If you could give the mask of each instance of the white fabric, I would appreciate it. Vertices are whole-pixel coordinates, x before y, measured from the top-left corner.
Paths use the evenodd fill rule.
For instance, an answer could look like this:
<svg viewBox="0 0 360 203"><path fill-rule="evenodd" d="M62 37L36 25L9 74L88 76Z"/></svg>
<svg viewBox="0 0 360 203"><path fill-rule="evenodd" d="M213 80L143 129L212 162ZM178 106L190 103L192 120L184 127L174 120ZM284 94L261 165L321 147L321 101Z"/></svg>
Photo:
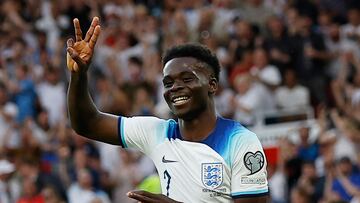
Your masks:
<svg viewBox="0 0 360 203"><path fill-rule="evenodd" d="M242 95L238 94L237 94L235 99L236 99L237 104L246 108L250 110L250 113L241 110L241 108L237 108L234 117L236 120L248 125L253 124L254 124L255 120L254 119L256 114L262 114L260 113L270 112L275 109L275 104L273 96L264 85L258 83L254 83L246 93Z"/></svg>
<svg viewBox="0 0 360 203"><path fill-rule="evenodd" d="M232 112L233 110L231 103L234 97L234 92L229 89L224 89L222 92L214 97L214 100L217 114L224 116Z"/></svg>
<svg viewBox="0 0 360 203"><path fill-rule="evenodd" d="M14 128L12 123L10 123L15 121L8 122L0 113L0 148L4 147L15 148L19 147L20 143L20 136L16 129Z"/></svg>
<svg viewBox="0 0 360 203"><path fill-rule="evenodd" d="M280 85L281 81L281 76L280 72L277 67L276 67L272 65L268 65L261 69L257 67L252 67L251 70L251 74L254 75L259 75L257 76L261 79L260 80L268 84L273 85Z"/></svg>
<svg viewBox="0 0 360 203"><path fill-rule="evenodd" d="M237 196L251 194L262 194L268 192L266 168L266 159L263 160L263 166L253 173L245 165L244 160L251 161L245 158L252 154L252 158L263 155L264 153L257 136L236 122L224 119L218 122L225 123L217 133L211 135L213 139L219 139L219 142L215 141L219 145L217 150L207 144L199 142L191 142L173 137L178 128L175 120L164 120L154 117L133 117L131 118L121 117L119 129L120 129L120 138L125 147L135 148L143 152L151 158L155 164L161 180L162 193L177 201L186 202L233 202L232 196ZM217 178L215 182L206 182L211 174L206 172L210 170L208 166L213 170ZM222 144L219 143L225 140L229 140ZM221 124L217 124L217 129ZM214 183L217 187L212 187Z"/></svg>
<svg viewBox="0 0 360 203"><path fill-rule="evenodd" d="M3 182L0 178L0 203L10 203L10 198L7 191L6 190L6 182Z"/></svg>
<svg viewBox="0 0 360 203"><path fill-rule="evenodd" d="M106 194L103 192L99 192L97 193L91 190L87 190L80 187L78 184L75 183L70 186L70 187L67 194L68 194L69 203L92 203L94 200L99 199L100 199L102 203L110 203L110 201Z"/></svg>
<svg viewBox="0 0 360 203"><path fill-rule="evenodd" d="M4 174L8 174L14 171L15 169L14 165L8 161L4 159L2 160L0 160L0 175Z"/></svg>
<svg viewBox="0 0 360 203"><path fill-rule="evenodd" d="M309 90L302 86L298 85L293 88L289 88L285 86L279 87L275 92L275 96L278 107L290 109L309 106L310 102L309 94Z"/></svg>
<svg viewBox="0 0 360 203"><path fill-rule="evenodd" d="M50 84L46 82L39 84L37 91L41 105L48 111L49 117L49 121L52 126L54 125L62 119L64 115L63 115L66 110L65 105L66 93L64 84L60 82L55 85Z"/></svg>
<svg viewBox="0 0 360 203"><path fill-rule="evenodd" d="M337 136L337 140L334 147L334 156L335 160L339 160L341 158L345 157L349 157L354 163L357 162L357 146L343 134L339 133Z"/></svg>
<svg viewBox="0 0 360 203"><path fill-rule="evenodd" d="M68 191L68 195L69 203L79 203L77 202L90 203L95 199L96 199L96 193L90 190L85 190L82 188L77 184L72 184L69 189Z"/></svg>
<svg viewBox="0 0 360 203"><path fill-rule="evenodd" d="M271 193L271 198L273 201L286 202L286 194L287 196L286 187L287 183L286 179L285 174L277 170L269 180L269 186Z"/></svg>

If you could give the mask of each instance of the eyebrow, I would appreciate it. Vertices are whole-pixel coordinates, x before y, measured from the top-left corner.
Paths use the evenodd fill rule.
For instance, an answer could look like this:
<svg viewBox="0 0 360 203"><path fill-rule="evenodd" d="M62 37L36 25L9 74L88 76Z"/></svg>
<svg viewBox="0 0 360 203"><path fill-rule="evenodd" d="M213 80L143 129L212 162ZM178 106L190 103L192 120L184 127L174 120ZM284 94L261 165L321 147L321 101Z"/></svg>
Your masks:
<svg viewBox="0 0 360 203"><path fill-rule="evenodd" d="M166 76L162 78L162 82L163 82L168 79L171 79L171 77L167 75L168 76Z"/></svg>
<svg viewBox="0 0 360 203"><path fill-rule="evenodd" d="M192 72L194 71L190 71L186 70L187 71L183 71L174 75L178 76L176 75L180 76L187 75L187 74L196 75ZM170 75L165 75L163 78L163 80L169 78L174 78Z"/></svg>

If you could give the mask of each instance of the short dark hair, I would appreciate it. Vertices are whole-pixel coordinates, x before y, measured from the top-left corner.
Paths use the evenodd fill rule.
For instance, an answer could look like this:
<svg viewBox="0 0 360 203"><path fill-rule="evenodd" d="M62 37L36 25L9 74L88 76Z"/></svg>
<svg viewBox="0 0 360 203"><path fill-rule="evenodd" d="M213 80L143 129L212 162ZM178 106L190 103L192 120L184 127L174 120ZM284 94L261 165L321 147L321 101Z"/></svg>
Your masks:
<svg viewBox="0 0 360 203"><path fill-rule="evenodd" d="M140 57L136 56L132 56L129 58L129 62L131 63L135 63L134 64L139 66L142 67L143 63L143 61Z"/></svg>
<svg viewBox="0 0 360 203"><path fill-rule="evenodd" d="M163 56L162 62L163 68L167 62L175 58L186 57L191 57L196 59L207 64L212 70L214 73L214 77L219 81L220 66L219 62L215 54L212 53L209 48L206 47L200 44L190 43L186 44L184 44L175 46L167 50Z"/></svg>

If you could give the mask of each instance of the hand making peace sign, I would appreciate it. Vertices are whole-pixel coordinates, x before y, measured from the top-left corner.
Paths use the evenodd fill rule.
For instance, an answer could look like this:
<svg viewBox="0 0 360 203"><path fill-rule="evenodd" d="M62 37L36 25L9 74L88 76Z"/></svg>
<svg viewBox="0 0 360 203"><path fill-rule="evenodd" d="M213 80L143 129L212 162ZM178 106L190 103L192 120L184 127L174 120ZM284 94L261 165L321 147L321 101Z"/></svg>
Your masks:
<svg viewBox="0 0 360 203"><path fill-rule="evenodd" d="M99 23L99 18L94 16L90 27L86 34L85 38L82 40L82 33L79 21L76 17L73 21L74 23L76 42L71 38L67 40L67 66L69 70L73 72L77 72L81 71L83 72L87 71L91 61L92 55L93 57L94 48L101 30Z"/></svg>

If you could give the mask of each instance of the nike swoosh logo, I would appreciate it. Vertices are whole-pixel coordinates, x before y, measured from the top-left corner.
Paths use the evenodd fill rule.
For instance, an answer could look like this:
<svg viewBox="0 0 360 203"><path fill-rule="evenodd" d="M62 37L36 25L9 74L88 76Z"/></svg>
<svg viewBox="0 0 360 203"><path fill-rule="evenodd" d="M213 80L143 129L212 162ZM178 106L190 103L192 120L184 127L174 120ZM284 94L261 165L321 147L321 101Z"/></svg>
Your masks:
<svg viewBox="0 0 360 203"><path fill-rule="evenodd" d="M165 163L171 163L176 162L178 161L170 160L165 159L165 154L162 158L162 162Z"/></svg>

